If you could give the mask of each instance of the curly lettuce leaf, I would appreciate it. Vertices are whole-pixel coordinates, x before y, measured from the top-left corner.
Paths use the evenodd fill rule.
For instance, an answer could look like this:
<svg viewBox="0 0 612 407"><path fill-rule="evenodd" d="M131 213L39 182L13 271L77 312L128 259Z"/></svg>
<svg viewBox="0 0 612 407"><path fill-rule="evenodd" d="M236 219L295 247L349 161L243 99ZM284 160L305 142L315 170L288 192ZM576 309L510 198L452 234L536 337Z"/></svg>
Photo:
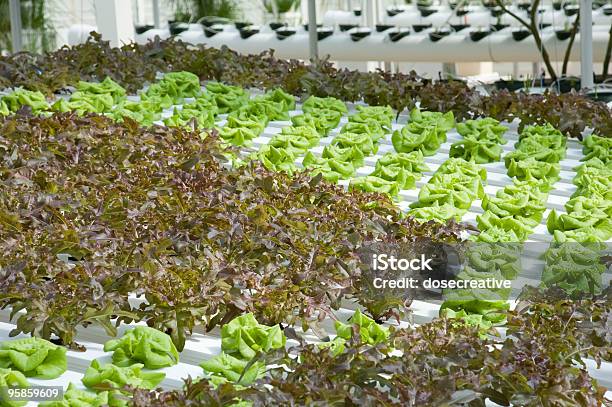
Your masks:
<svg viewBox="0 0 612 407"><path fill-rule="evenodd" d="M156 369L171 366L177 364L179 359L179 354L169 335L152 328L143 326L139 326L129 330L119 339L108 340L103 347L105 352L113 351L113 363L120 367L125 367L137 363L143 363L147 369Z"/></svg>
<svg viewBox="0 0 612 407"><path fill-rule="evenodd" d="M113 98L114 103L118 103L126 97L126 90L120 85L114 81L110 77L106 77L102 82L89 82L79 81L76 87L76 90L85 94L108 94Z"/></svg>
<svg viewBox="0 0 612 407"><path fill-rule="evenodd" d="M248 313L234 319L222 327L221 332L222 341L221 348L225 353L245 359L252 359L259 352L267 352L273 349L277 349L285 346L286 338L279 326L268 326L258 323L253 314Z"/></svg>
<svg viewBox="0 0 612 407"><path fill-rule="evenodd" d="M93 360L81 380L86 387L94 389L99 386L103 386L120 389L127 385L148 389L154 389L165 377L165 373L161 372L142 372L143 364L135 364L125 367L120 367L113 364L106 364L102 365L98 360Z"/></svg>
<svg viewBox="0 0 612 407"><path fill-rule="evenodd" d="M351 179L349 186L349 190L356 190L386 194L392 197L398 196L401 186L397 181L391 181L374 176L366 176L364 177L359 177Z"/></svg>
<svg viewBox="0 0 612 407"><path fill-rule="evenodd" d="M20 372L12 369L0 368L0 407L17 407L24 406L28 403L25 401L12 401L7 392L8 388L12 387L23 388L27 388L31 387L25 376Z"/></svg>
<svg viewBox="0 0 612 407"><path fill-rule="evenodd" d="M201 363L200 366L205 371L212 375L226 379L234 383L242 385L248 385L259 378L263 377L266 371L265 365L259 361L254 362L249 367L249 360L240 359L224 352Z"/></svg>
<svg viewBox="0 0 612 407"><path fill-rule="evenodd" d="M393 109L389 106L370 106L356 105L355 108L357 112L349 117L349 122L361 123L365 123L373 121L378 123L385 128L390 128L395 115Z"/></svg>
<svg viewBox="0 0 612 407"><path fill-rule="evenodd" d="M389 336L389 329L377 323L372 319L361 313L360 310L356 310L349 320L349 323L344 323L340 321L335 321L334 326L338 337L349 341L352 337L353 331L353 327L358 327L360 338L362 342L372 345L386 341Z"/></svg>
<svg viewBox="0 0 612 407"><path fill-rule="evenodd" d="M31 91L17 87L14 91L7 95L2 96L0 100L4 103L10 112L16 112L23 106L29 106L34 114L49 110L50 106L45 97L44 94L39 91Z"/></svg>
<svg viewBox="0 0 612 407"><path fill-rule="evenodd" d="M259 151L255 154L255 158L259 159L267 169L274 171L280 171L285 172L291 175L298 169L295 164L296 156L290 151L283 148L277 148L269 144L266 144L261 147Z"/></svg>
<svg viewBox="0 0 612 407"><path fill-rule="evenodd" d="M63 396L63 400L55 401L43 402L38 405L41 407L102 407L109 404L109 395L108 391L104 391L97 393L77 388L73 383L70 383Z"/></svg>
<svg viewBox="0 0 612 407"><path fill-rule="evenodd" d="M460 209L449 203L441 204L436 201L431 206L418 207L410 209L405 215L412 217L421 222L434 221L441 223L446 223L448 220L453 219L458 222L460 221L463 216L467 211L464 209Z"/></svg>
<svg viewBox="0 0 612 407"><path fill-rule="evenodd" d="M344 102L340 100L333 97L325 97L309 96L304 102L302 106L303 112L308 113L319 110L326 109L334 110L342 114L346 114L348 110Z"/></svg>
<svg viewBox="0 0 612 407"><path fill-rule="evenodd" d="M354 147L358 149L366 156L375 154L378 150L378 146L374 143L372 139L368 134L346 133L341 133L332 140L332 144L341 148L350 148Z"/></svg>
<svg viewBox="0 0 612 407"><path fill-rule="evenodd" d="M67 367L66 354L66 348L54 344L46 340L35 337L18 339L7 341L0 343L0 368L10 368L21 372L28 377L34 377L42 379L53 379L58 377L65 372Z"/></svg>
<svg viewBox="0 0 612 407"><path fill-rule="evenodd" d="M324 179L331 182L337 182L341 179L350 179L356 171L356 167L354 163L350 161L345 162L338 159L331 158L317 157L312 153L307 152L302 162L303 167L311 171L313 175L321 174Z"/></svg>

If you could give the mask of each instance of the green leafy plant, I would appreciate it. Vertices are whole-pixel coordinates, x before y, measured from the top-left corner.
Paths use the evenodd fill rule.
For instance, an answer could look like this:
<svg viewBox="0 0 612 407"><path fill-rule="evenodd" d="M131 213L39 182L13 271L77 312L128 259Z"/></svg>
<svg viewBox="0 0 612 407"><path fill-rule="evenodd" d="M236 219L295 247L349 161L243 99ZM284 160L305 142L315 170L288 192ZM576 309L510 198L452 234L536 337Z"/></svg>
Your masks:
<svg viewBox="0 0 612 407"><path fill-rule="evenodd" d="M74 383L70 383L63 395L63 400L43 402L39 404L42 407L64 407L69 406L92 407L101 407L109 405L109 395L108 391L102 391L97 393L77 388Z"/></svg>
<svg viewBox="0 0 612 407"><path fill-rule="evenodd" d="M446 132L454 127L454 120L453 113L449 112L444 114L436 112L422 112L416 108L411 111L410 118L410 122L400 130L393 133L392 140L393 145L396 151L400 153L407 153L417 150L422 152L426 156L433 155L439 148L442 143L446 141Z"/></svg>
<svg viewBox="0 0 612 407"><path fill-rule="evenodd" d="M83 376L82 381L85 386L98 392L103 391L108 391L109 406L123 406L127 405L127 399L122 393L122 389L126 386L138 387L148 389L154 389L165 377L165 373L157 372L142 372L143 364L133 364L127 367L119 367L112 364L106 364L102 365L98 360L93 360Z"/></svg>
<svg viewBox="0 0 612 407"><path fill-rule="evenodd" d="M19 371L28 377L34 377L44 379L53 379L58 377L65 372L67 367L66 356L66 348L59 346L40 338L32 337L33 338L17 339L0 343L0 368L8 368Z"/></svg>
<svg viewBox="0 0 612 407"><path fill-rule="evenodd" d="M20 372L12 369L0 368L0 395L2 396L0 399L0 406L5 407L18 407L26 405L27 401L13 401L11 396L9 398L8 389L10 387L27 388L31 387L25 376Z"/></svg>
<svg viewBox="0 0 612 407"><path fill-rule="evenodd" d="M126 367L136 363L142 363L146 369L156 369L171 366L177 364L179 360L179 355L177 350L170 337L164 333L152 328L142 326L138 326L134 328L126 331L124 335L119 339L114 339L107 341L104 345L104 351L113 351L113 364L120 367Z"/></svg>

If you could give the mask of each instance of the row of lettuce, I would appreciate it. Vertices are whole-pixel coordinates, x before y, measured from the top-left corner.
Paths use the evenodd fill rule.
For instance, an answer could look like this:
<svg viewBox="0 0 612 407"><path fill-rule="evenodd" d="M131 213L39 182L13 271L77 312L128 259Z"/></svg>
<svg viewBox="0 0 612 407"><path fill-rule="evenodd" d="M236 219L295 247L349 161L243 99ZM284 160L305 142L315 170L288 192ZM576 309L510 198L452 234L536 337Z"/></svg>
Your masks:
<svg viewBox="0 0 612 407"><path fill-rule="evenodd" d="M164 119L164 124L182 126L195 123L200 128L213 128L220 114L228 114L224 126L219 128L220 137L234 146L249 146L272 120L292 121L292 125L284 128L250 157L260 160L268 169L290 173L297 171L298 156L304 155L301 165L333 182L350 178L350 189L382 193L395 197L403 190L415 188L416 182L428 168L423 157L435 154L447 139L446 133L455 126L462 139L450 146L450 159L443 163L420 191L408 214L422 221L433 220L444 222L450 219L461 220L476 199L482 200L483 214L476 218L481 234L475 239L480 242L524 242L542 220L548 193L560 172L559 161L564 157L566 138L550 125L526 127L521 133L515 150L504 157L505 165L514 182L490 197L484 194L486 171L478 165L500 161L506 128L491 118L455 123L452 113L411 111L408 125L392 133L391 141L396 152L383 155L376 163L373 173L363 177L355 177L358 168L365 164L365 158L376 154L380 140L391 131L393 112L389 107L356 106L357 110L318 156L310 151L339 124L342 116L347 113L346 105L338 99L311 97L304 102L301 114L290 117L288 111L295 109L295 98L279 89L251 98L248 92L238 87L210 82L203 93L197 76L185 71L167 74L140 94L140 101L127 100L125 90L108 78L100 83L80 82L72 96L49 105L40 93L18 90L2 98L3 110L13 112L26 105L36 112L75 110L81 114L88 112L106 113L116 119L128 116L146 125L160 119L162 110L182 103L182 108L175 107L171 116ZM611 237L609 187L610 183L609 140L595 135L586 139L584 148L589 161L579 168L576 183L590 186L578 190L566 206L568 212L560 215L551 211L547 224L556 241L606 241Z"/></svg>
<svg viewBox="0 0 612 407"><path fill-rule="evenodd" d="M510 315L507 339L501 339L498 331L481 319L447 309L447 316L415 328L383 327L357 310L347 322L335 321L335 334L314 343L307 343L294 329L260 324L252 314L243 314L221 327L221 353L201 361L202 375L195 378L184 377L185 387L176 391L159 389L168 371L180 372L180 354L167 334L145 326L137 326L126 331L121 338L109 340L103 345L109 362L93 359L79 383L70 382L60 399L41 403L42 407L102 407L189 405L213 405L238 407L295 401L301 404L346 402L354 391L358 400L366 396L371 404L386 401L388 405L437 404L454 400L470 400L484 404L487 399L502 405L517 404L538 405L553 397L561 397L573 406L588 401L588 405L599 405L604 401L602 388L590 378L585 368L575 363L583 356L599 355L608 361L611 355L605 345L597 341L606 333L573 332L588 319L587 313L598 315L607 308L600 303L570 303L562 301L551 310L552 304L526 304L527 313ZM28 338L0 342L0 382L4 391L9 388L28 389L32 378L38 384L62 377L68 368L66 348L38 338ZM0 406L21 407L27 402L2 397ZM449 372L448 357L453 359L454 368ZM589 348L575 349L590 344Z"/></svg>
<svg viewBox="0 0 612 407"><path fill-rule="evenodd" d="M110 363L95 358L82 376L81 384L69 383L62 399L40 403L44 407L63 407L67 406L92 407L110 406L117 407L127 406L130 400L125 387L155 389L167 376L161 369L177 365L180 361L178 351L169 335L147 326L137 326L126 331L121 338L108 340L104 345L104 352L112 352ZM279 325L267 326L259 323L251 313L238 316L221 328L221 353L202 362L204 377L214 385L230 382L245 386L264 376L267 369L266 364L256 359L259 354L286 347L287 339ZM45 381L61 377L67 370L67 349L44 339L33 337L21 339L9 340L0 343L0 383L1 389L0 407L19 407L28 403L10 396L8 388L26 389L32 387L29 378ZM346 342L352 338L354 327L358 327L363 343L373 345L385 341L389 335L389 329L377 324L371 319L357 311L346 324L336 320L335 326L336 334L333 340L319 343L320 347L330 347L335 355L342 353Z"/></svg>

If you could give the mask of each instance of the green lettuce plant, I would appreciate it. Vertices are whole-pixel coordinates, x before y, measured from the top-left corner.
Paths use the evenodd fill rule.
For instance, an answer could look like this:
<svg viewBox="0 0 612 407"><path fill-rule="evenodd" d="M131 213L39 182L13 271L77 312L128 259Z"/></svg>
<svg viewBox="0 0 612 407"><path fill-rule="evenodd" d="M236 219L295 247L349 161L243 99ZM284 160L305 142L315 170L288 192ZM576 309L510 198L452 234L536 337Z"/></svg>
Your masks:
<svg viewBox="0 0 612 407"><path fill-rule="evenodd" d="M138 122L139 123L144 126L151 126L156 121L160 119L162 110L160 106L150 101L146 101L136 102L128 100L125 100L113 107L113 109L106 115L114 119L121 122L127 117Z"/></svg>
<svg viewBox="0 0 612 407"><path fill-rule="evenodd" d="M18 339L7 341L0 343L0 368L8 368L20 371L26 376L44 379L53 379L58 377L65 372L67 367L66 354L66 348L54 344L46 340L35 337Z"/></svg>
<svg viewBox="0 0 612 407"><path fill-rule="evenodd" d="M349 179L355 172L357 167L353 161L345 161L335 158L316 157L312 152L307 152L302 162L303 167L309 170L311 170L313 175L321 174L324 179L331 182L337 182L341 179Z"/></svg>
<svg viewBox="0 0 612 407"><path fill-rule="evenodd" d="M127 330L121 338L107 341L104 345L104 351L108 352L113 351L113 364L120 367L126 367L138 363L142 363L146 369L156 369L171 366L177 364L179 360L179 354L169 335L152 328L143 326L138 326L132 329Z"/></svg>
<svg viewBox="0 0 612 407"><path fill-rule="evenodd" d="M370 106L356 105L355 108L357 112L349 117L349 122L362 123L374 122L385 128L390 128L395 115L393 109L389 106Z"/></svg>
<svg viewBox="0 0 612 407"><path fill-rule="evenodd" d="M15 370L4 368L0 368L0 407L19 407L24 406L28 403L25 401L15 401L11 400L7 392L9 387L26 388L31 387L25 376L20 372Z"/></svg>
<svg viewBox="0 0 612 407"><path fill-rule="evenodd" d="M609 163L612 159L612 139L608 137L603 137L593 134L586 137L585 138L582 143L583 147L583 152L584 156L583 161L587 161L595 157L605 163Z"/></svg>
<svg viewBox="0 0 612 407"><path fill-rule="evenodd" d="M288 126L281 129L281 135L294 136L300 138L305 138L308 142L310 147L314 147L318 145L320 140L320 135L314 127L308 126Z"/></svg>
<svg viewBox="0 0 612 407"><path fill-rule="evenodd" d="M251 140L257 137L258 135L253 129L245 127L231 127L225 126L218 130L219 137L229 143L236 146L248 146L252 144Z"/></svg>
<svg viewBox="0 0 612 407"><path fill-rule="evenodd" d="M91 364L87 369L82 379L83 384L87 387L96 391L108 391L110 406L126 406L128 402L121 389L125 386L130 386L138 388L153 389L160 384L165 377L165 373L159 372L142 372L143 364L135 364L125 367L120 367L110 363L102 365L98 360L93 360Z"/></svg>
<svg viewBox="0 0 612 407"><path fill-rule="evenodd" d="M331 130L337 127L342 117L342 113L338 111L330 109L320 109L318 110L312 110L308 113L292 116L291 121L294 126L309 126L314 128L317 132L323 136L327 136Z"/></svg>
<svg viewBox="0 0 612 407"><path fill-rule="evenodd" d="M278 149L281 148L286 150L293 155L297 156L305 153L312 145L311 141L304 137L297 135L277 134L269 141L269 145Z"/></svg>
<svg viewBox="0 0 612 407"><path fill-rule="evenodd" d="M181 110L175 108L172 116L164 119L163 121L166 126L175 126L179 127L187 125L193 120L195 119L198 128L214 128L215 120L214 112L210 110L202 110L194 109L184 106Z"/></svg>
<svg viewBox="0 0 612 407"><path fill-rule="evenodd" d="M120 85L107 76L103 81L99 82L89 82L79 81L76 87L77 93L88 94L108 94L112 97L114 104L118 103L126 97L126 90Z"/></svg>
<svg viewBox="0 0 612 407"><path fill-rule="evenodd" d="M332 140L332 145L337 146L343 149L347 149L356 148L362 152L364 156L372 155L376 153L378 149L378 147L373 141L369 134L365 133L358 134L356 133L341 133Z"/></svg>
<svg viewBox="0 0 612 407"><path fill-rule="evenodd" d="M446 223L448 220L453 219L458 222L460 221L463 216L467 211L464 209L460 209L449 203L440 204L437 200L431 204L433 205L413 208L407 211L406 216L412 217L421 222L434 221L441 223Z"/></svg>
<svg viewBox="0 0 612 407"><path fill-rule="evenodd" d="M261 147L255 155L256 158L261 161L266 168L273 171L281 171L292 175L297 169L295 164L296 156L290 151L283 148L277 148L269 144L266 144Z"/></svg>
<svg viewBox="0 0 612 407"><path fill-rule="evenodd" d="M150 86L145 92L141 93L141 99L146 100L151 98L168 97L172 100L174 104L182 103L184 99L198 96L202 92L198 76L192 73L184 71L179 72L171 72L167 73L158 81Z"/></svg>
<svg viewBox="0 0 612 407"><path fill-rule="evenodd" d="M302 105L303 112L307 113L311 113L314 111L318 111L326 109L333 110L338 112L342 114L347 114L348 110L345 103L340 100L333 97L321 97L311 96L306 99Z"/></svg>
<svg viewBox="0 0 612 407"><path fill-rule="evenodd" d="M389 329L383 326L378 324L372 319L361 313L360 310L356 310L354 314L350 318L348 323L344 323L340 321L335 321L334 326L338 337L348 340L352 338L354 326L358 327L360 339L364 343L372 345L386 341L389 336Z"/></svg>
<svg viewBox="0 0 612 407"><path fill-rule="evenodd" d="M349 185L349 190L358 190L368 192L372 192L384 194L394 197L398 195L401 188L399 183L395 181L391 181L375 176L367 176L363 177L352 178Z"/></svg>
<svg viewBox="0 0 612 407"><path fill-rule="evenodd" d="M446 140L446 135L447 131L453 128L455 123L453 113L449 112L445 113L421 111L415 108L411 111L409 123L400 130L393 133L392 138L392 142L396 151L406 153L417 150L421 151L426 156L433 155Z"/></svg>
<svg viewBox="0 0 612 407"><path fill-rule="evenodd" d="M503 135L507 129L505 126L500 125L498 121L492 118L482 118L484 119L470 120L457 124L457 132L463 136L463 140L456 142L451 145L450 152L450 157L460 157L468 161L473 161L478 164L482 164L499 161L503 150L501 146L507 142Z"/></svg>
<svg viewBox="0 0 612 407"><path fill-rule="evenodd" d="M50 107L44 95L40 92L18 88L7 95L2 96L0 100L4 103L9 112L16 112L23 106L29 106L34 114L36 114L48 110Z"/></svg>
<svg viewBox="0 0 612 407"><path fill-rule="evenodd" d="M277 349L285 346L286 338L278 325L272 326L268 326L258 323L253 314L248 313L236 318L224 325L221 330L222 343L221 347L224 352L232 355L236 354L243 359L250 359L256 356L257 352L267 352L273 349Z"/></svg>
<svg viewBox="0 0 612 407"><path fill-rule="evenodd" d="M218 376L229 381L242 385L248 385L265 374L266 368L262 362L258 361L250 364L248 360L242 359L223 352L222 353L201 363L203 370L214 376Z"/></svg>
<svg viewBox="0 0 612 407"><path fill-rule="evenodd" d="M600 261L602 245L595 243L591 244L585 243L554 243L549 248L544 255L546 263L542 275L542 286L549 287L555 286L560 288L570 296L575 297L586 294L595 295L599 294L602 289L602 275L606 270L606 266Z"/></svg>
<svg viewBox="0 0 612 407"><path fill-rule="evenodd" d="M77 388L74 383L70 383L64 393L62 400L45 402L39 404L40 407L103 407L109 405L109 391L102 391L97 393Z"/></svg>
<svg viewBox="0 0 612 407"><path fill-rule="evenodd" d="M249 101L249 96L248 92L238 86L229 85L212 81L207 83L206 87L206 91L211 94L215 102L219 109L219 114L224 114L238 109Z"/></svg>

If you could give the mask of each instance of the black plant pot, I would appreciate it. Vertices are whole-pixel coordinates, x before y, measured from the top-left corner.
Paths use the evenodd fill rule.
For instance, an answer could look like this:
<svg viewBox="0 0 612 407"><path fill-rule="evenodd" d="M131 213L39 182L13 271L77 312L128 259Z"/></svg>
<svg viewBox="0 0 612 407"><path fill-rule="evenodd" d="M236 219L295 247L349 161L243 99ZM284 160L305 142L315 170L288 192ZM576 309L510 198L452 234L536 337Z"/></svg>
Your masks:
<svg viewBox="0 0 612 407"><path fill-rule="evenodd" d="M356 24L339 24L339 28L341 32L347 31L356 27L358 27L358 25Z"/></svg>
<svg viewBox="0 0 612 407"><path fill-rule="evenodd" d="M612 91L608 89L599 89L596 91L594 91L587 93L586 97L590 98L589 99L601 102L606 103L612 102Z"/></svg>
<svg viewBox="0 0 612 407"><path fill-rule="evenodd" d="M392 17L399 14L404 12L406 10L400 9L387 9L387 15L390 17Z"/></svg>
<svg viewBox="0 0 612 407"><path fill-rule="evenodd" d="M280 22L273 22L269 23L270 28L275 31L282 27L283 27L287 24Z"/></svg>
<svg viewBox="0 0 612 407"><path fill-rule="evenodd" d="M471 26L470 24L450 24L451 28L456 32L458 32L462 30Z"/></svg>
<svg viewBox="0 0 612 407"><path fill-rule="evenodd" d="M396 42L410 34L410 30L408 29L398 29L400 30L393 31L388 33L389 38L392 42Z"/></svg>
<svg viewBox="0 0 612 407"><path fill-rule="evenodd" d="M357 8L353 9L353 14L356 16L360 16L362 15L362 11L361 8Z"/></svg>
<svg viewBox="0 0 612 407"><path fill-rule="evenodd" d="M502 8L498 6L496 6L491 8L490 9L491 15L494 17L498 17L505 13L504 12Z"/></svg>
<svg viewBox="0 0 612 407"><path fill-rule="evenodd" d="M466 15L470 13L470 10L467 8L463 8L456 10L456 16L462 16Z"/></svg>
<svg viewBox="0 0 612 407"><path fill-rule="evenodd" d="M317 35L318 41L320 41L332 35L333 33L333 29L327 28L322 28L317 30Z"/></svg>
<svg viewBox="0 0 612 407"><path fill-rule="evenodd" d="M244 21L236 21L238 22L234 22L235 27L239 30L243 29L251 25L252 25L252 23Z"/></svg>
<svg viewBox="0 0 612 407"><path fill-rule="evenodd" d="M248 28L243 28L239 30L241 38L243 39L247 39L252 36L260 32L259 28L250 28L246 27Z"/></svg>
<svg viewBox="0 0 612 407"><path fill-rule="evenodd" d="M310 30L309 29L308 26L309 28L309 24L304 24L303 26L306 31ZM317 28L321 28L322 26L322 24L317 24Z"/></svg>
<svg viewBox="0 0 612 407"><path fill-rule="evenodd" d="M558 40L563 41L569 39L571 36L571 30L562 29L560 30L555 30L555 33Z"/></svg>
<svg viewBox="0 0 612 407"><path fill-rule="evenodd" d="M507 81L503 80L499 80L494 83L496 89L501 90L505 89L511 91L515 91L524 87L524 81L514 80Z"/></svg>
<svg viewBox="0 0 612 407"><path fill-rule="evenodd" d="M379 32L383 32L394 27L393 25L381 24L377 24L376 27L376 31Z"/></svg>
<svg viewBox="0 0 612 407"><path fill-rule="evenodd" d="M276 35L277 39L282 40L291 36L295 34L296 30L292 28L281 28L276 30Z"/></svg>
<svg viewBox="0 0 612 407"><path fill-rule="evenodd" d="M224 31L222 27L203 27L203 30L206 37L208 38L212 37L220 32Z"/></svg>
<svg viewBox="0 0 612 407"><path fill-rule="evenodd" d="M550 85L555 90L559 89L560 93L567 93L573 90L579 91L581 87L581 83L580 78L574 77L569 77L565 78L562 78L555 82ZM558 86L556 85L558 81Z"/></svg>
<svg viewBox="0 0 612 407"><path fill-rule="evenodd" d="M433 26L431 25L433 24L415 24L414 23L413 28L415 32L420 32Z"/></svg>
<svg viewBox="0 0 612 407"><path fill-rule="evenodd" d="M506 28L509 27L509 24L495 23L497 24L491 24L490 27L492 31L501 31L501 30Z"/></svg>
<svg viewBox="0 0 612 407"><path fill-rule="evenodd" d="M481 40L487 36L492 32L490 31L471 31L469 35L470 35L470 39L475 42L477 42Z"/></svg>
<svg viewBox="0 0 612 407"><path fill-rule="evenodd" d="M451 34L450 30L437 30L429 33L429 37L432 42L436 42L447 36Z"/></svg>
<svg viewBox="0 0 612 407"><path fill-rule="evenodd" d="M512 35L515 41L521 41L531 35L531 32L527 30L523 29L518 29L520 30L514 30L512 33Z"/></svg>
<svg viewBox="0 0 612 407"><path fill-rule="evenodd" d="M571 5L568 5L564 6L564 11L567 17L568 16L572 16L576 15L579 11L579 6L570 4Z"/></svg>
<svg viewBox="0 0 612 407"><path fill-rule="evenodd" d="M560 2L553 2L553 6L554 10L558 11L561 10L562 6L562 3Z"/></svg>
<svg viewBox="0 0 612 407"><path fill-rule="evenodd" d="M136 25L135 28L135 32L138 34L142 34L149 30L154 28L154 26L152 25Z"/></svg>
<svg viewBox="0 0 612 407"><path fill-rule="evenodd" d="M187 23L176 22L172 24L171 24L169 28L171 35L177 35L189 29L189 24Z"/></svg>
<svg viewBox="0 0 612 407"><path fill-rule="evenodd" d="M219 24L226 24L230 23L230 20L226 18L219 17L215 17L211 16L212 17L206 17L201 20L200 19L200 24L205 27L211 27L212 25Z"/></svg>
<svg viewBox="0 0 612 407"><path fill-rule="evenodd" d="M352 41L356 42L370 35L372 31L368 28L362 28L350 34Z"/></svg>
<svg viewBox="0 0 612 407"><path fill-rule="evenodd" d="M437 12L438 11L437 9L427 8L421 8L420 11L422 17L427 17Z"/></svg>

